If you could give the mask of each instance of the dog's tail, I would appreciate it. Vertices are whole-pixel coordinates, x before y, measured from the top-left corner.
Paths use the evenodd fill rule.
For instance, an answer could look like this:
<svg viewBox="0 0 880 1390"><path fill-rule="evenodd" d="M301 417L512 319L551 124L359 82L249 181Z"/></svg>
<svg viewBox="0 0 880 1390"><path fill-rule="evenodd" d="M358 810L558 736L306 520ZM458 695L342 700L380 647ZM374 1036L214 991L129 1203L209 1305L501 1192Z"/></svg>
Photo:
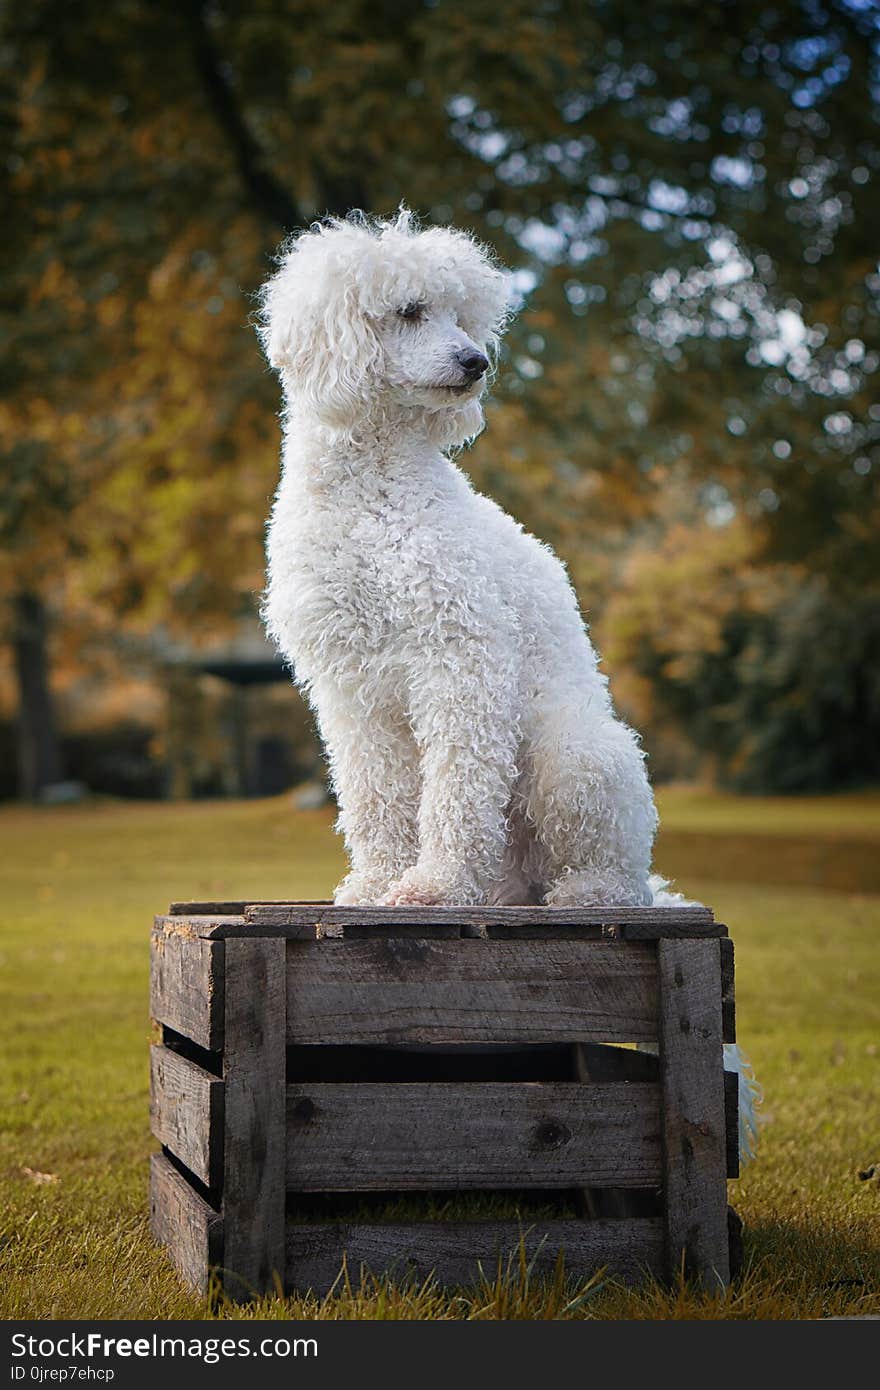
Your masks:
<svg viewBox="0 0 880 1390"><path fill-rule="evenodd" d="M723 1048L725 1071L736 1073L738 1078L739 1143L740 1164L742 1168L754 1159L756 1154L761 1118L757 1112L763 1100L763 1090L755 1077L752 1065L737 1044L725 1044Z"/></svg>
<svg viewBox="0 0 880 1390"><path fill-rule="evenodd" d="M672 890L671 881L656 873L649 876L648 884L652 894L651 905L656 906L703 906L695 900L688 899L682 894Z"/></svg>

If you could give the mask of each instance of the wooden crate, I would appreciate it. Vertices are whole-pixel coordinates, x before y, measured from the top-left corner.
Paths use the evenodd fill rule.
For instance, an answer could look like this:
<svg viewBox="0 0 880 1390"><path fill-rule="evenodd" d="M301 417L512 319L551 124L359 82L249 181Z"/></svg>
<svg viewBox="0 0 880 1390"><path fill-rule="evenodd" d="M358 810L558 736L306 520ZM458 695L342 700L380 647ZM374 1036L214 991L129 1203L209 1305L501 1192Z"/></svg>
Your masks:
<svg viewBox="0 0 880 1390"><path fill-rule="evenodd" d="M467 1283L524 1239L539 1268L551 1270L562 1248L567 1271L585 1275L601 1265L634 1282L648 1271L664 1276L682 1268L709 1287L726 1286L730 1275L726 1178L738 1173L736 1079L723 1074L721 1043L735 1038L732 942L708 909L358 908L294 903L178 903L156 920L152 940L151 1011L162 1037L152 1048L152 1129L163 1150L152 1159L152 1229L187 1283L204 1293L212 1269L238 1299L275 1289L323 1292L332 1284L347 1253L348 1267L436 1276L446 1284ZM347 1194L483 1191L489 1189L577 1196L583 1217L547 1221L430 1221L395 1224L338 1216ZM659 1042L659 1057L620 1045Z"/></svg>

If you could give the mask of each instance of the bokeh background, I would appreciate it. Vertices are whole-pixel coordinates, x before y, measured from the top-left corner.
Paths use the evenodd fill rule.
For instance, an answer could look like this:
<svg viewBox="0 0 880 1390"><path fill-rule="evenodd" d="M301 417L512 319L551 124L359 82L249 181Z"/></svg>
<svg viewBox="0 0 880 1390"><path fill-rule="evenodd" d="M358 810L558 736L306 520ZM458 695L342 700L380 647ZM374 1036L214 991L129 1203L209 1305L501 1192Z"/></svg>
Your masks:
<svg viewBox="0 0 880 1390"><path fill-rule="evenodd" d="M477 482L565 556L623 711L642 730L656 782L701 780L752 793L834 790L880 778L880 572L878 568L880 16L873 0L593 3L572 0L400 0L115 0L12 0L3 7L0 88L4 196L0 524L0 796L60 800L83 792L153 798L272 794L304 782L317 800L322 768L309 719L258 626L264 523L277 475L279 397L248 320L280 238L324 213L391 212L403 199L427 219L471 228L515 271L523 307L510 333L483 436L463 461Z"/></svg>

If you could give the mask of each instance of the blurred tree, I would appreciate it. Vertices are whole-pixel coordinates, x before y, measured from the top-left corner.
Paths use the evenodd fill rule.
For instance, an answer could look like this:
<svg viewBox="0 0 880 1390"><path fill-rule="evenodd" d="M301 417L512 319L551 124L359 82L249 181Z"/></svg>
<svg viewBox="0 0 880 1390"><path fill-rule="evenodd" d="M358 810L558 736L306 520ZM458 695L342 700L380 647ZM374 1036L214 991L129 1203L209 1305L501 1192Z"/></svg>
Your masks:
<svg viewBox="0 0 880 1390"><path fill-rule="evenodd" d="M836 604L874 587L880 411L873 398L880 288L873 237L878 169L878 9L866 0L788 0L781 4L655 0L639 9L615 0L509 0L501 20L495 0L184 0L173 6L149 0L8 0L0 20L0 134L9 213L0 266L6 385L0 416L5 462L0 508L5 552L0 579L12 616L71 610L81 596L104 603L116 622L204 629L224 621L261 586L261 530L276 467L275 392L247 326L248 300L280 235L318 215L358 206L388 212L402 199L434 218L471 226L517 268L525 305L500 376L491 432L471 460L480 479L562 550L585 597L600 610L632 546L660 545L671 520L670 495L712 522L719 543L732 518L747 519L752 564L799 563L818 575ZM22 736L51 747L44 701L25 698ZM28 661L38 667L45 642L30 643Z"/></svg>
<svg viewBox="0 0 880 1390"><path fill-rule="evenodd" d="M838 595L824 578L790 566L756 564L754 532L736 522L720 533L708 525L672 525L659 547L633 550L602 620L605 654L621 673L620 692L645 733L654 764L668 774L681 770L680 730L687 729L689 746L698 755L687 770L744 791L807 792L880 780L880 606L871 594Z"/></svg>

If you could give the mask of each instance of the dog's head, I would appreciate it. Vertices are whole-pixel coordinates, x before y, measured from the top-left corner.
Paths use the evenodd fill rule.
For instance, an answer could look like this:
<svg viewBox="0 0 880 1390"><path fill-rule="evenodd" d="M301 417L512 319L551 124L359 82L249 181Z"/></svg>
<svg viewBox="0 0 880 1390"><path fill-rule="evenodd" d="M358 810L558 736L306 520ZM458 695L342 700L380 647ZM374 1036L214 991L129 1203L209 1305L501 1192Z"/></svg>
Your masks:
<svg viewBox="0 0 880 1390"><path fill-rule="evenodd" d="M451 442L477 433L483 420L479 402L509 305L508 279L487 251L466 234L443 226L419 230L410 213L403 211L390 222L354 217L320 224L291 240L282 250L278 271L263 289L259 330L268 360L281 374L288 395L330 424L345 428L379 409L386 416L396 411L447 417L439 432Z"/></svg>

